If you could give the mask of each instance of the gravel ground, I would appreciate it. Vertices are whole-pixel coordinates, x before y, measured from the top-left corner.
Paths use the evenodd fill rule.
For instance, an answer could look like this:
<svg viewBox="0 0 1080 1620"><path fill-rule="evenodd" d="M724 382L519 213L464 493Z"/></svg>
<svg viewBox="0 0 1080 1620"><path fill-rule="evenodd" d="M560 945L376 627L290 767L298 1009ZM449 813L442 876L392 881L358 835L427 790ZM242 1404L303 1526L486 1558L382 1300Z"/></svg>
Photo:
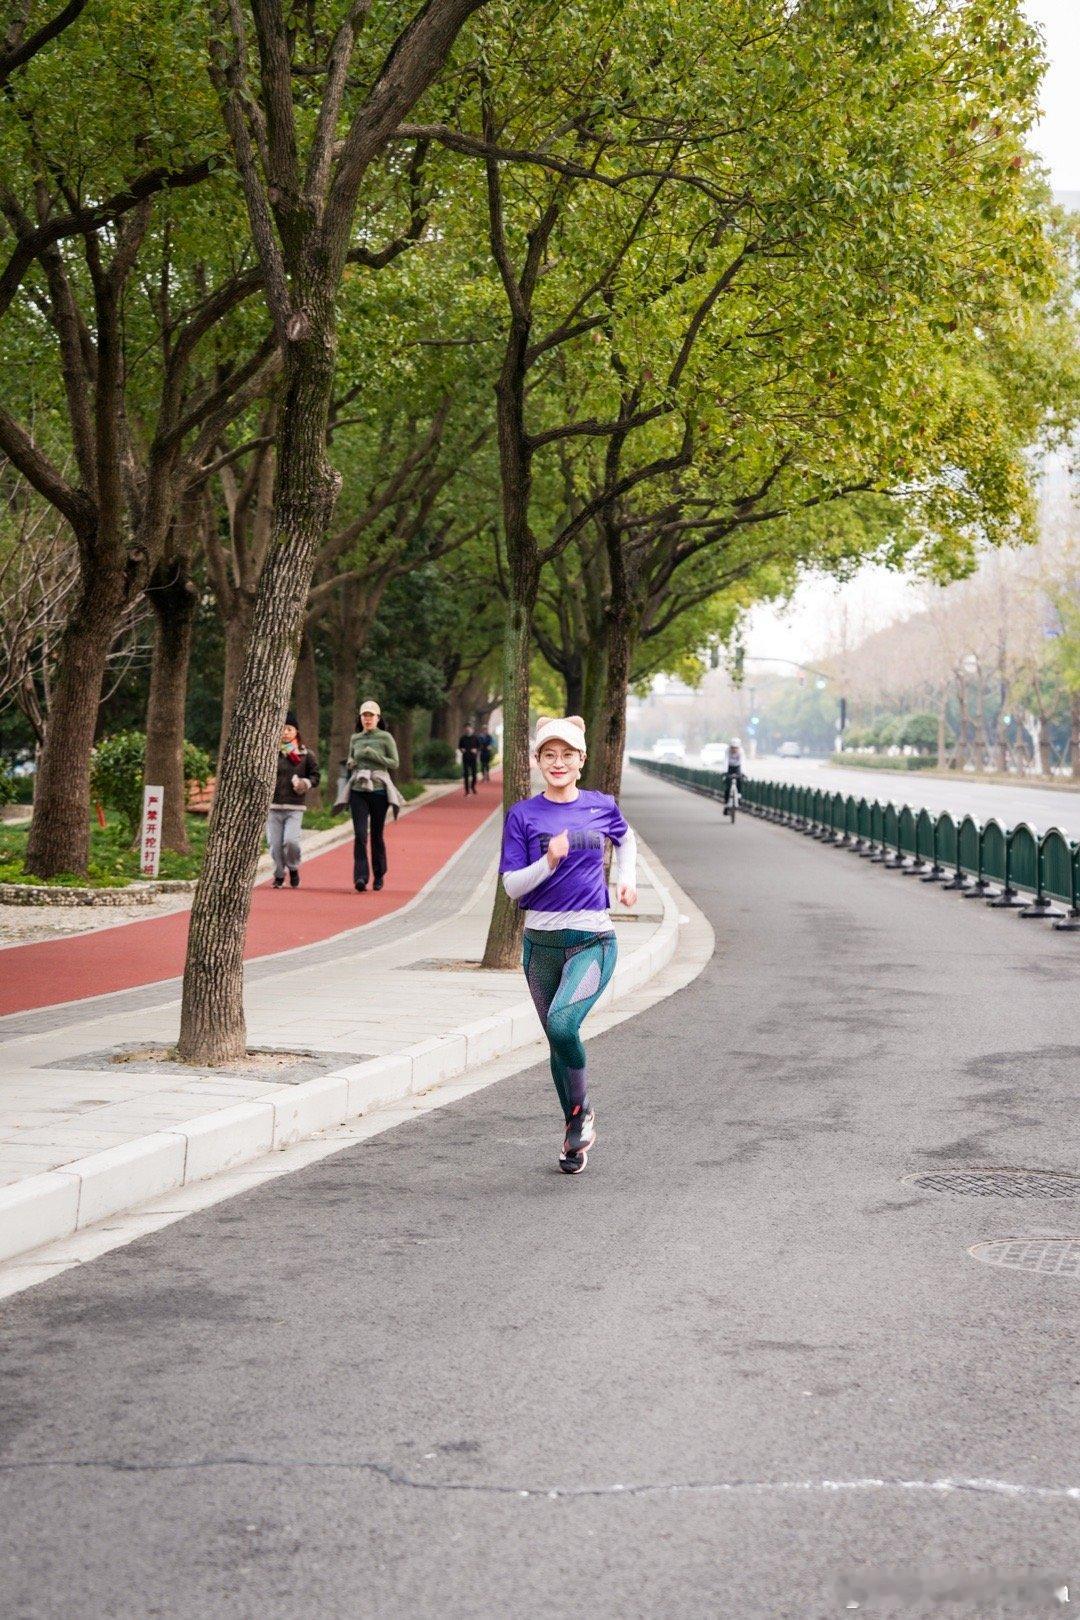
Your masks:
<svg viewBox="0 0 1080 1620"><path fill-rule="evenodd" d="M44 906L0 905L0 945L17 945L64 937L116 926L131 921L142 921L187 908L191 902L191 895L163 895L149 903L120 908L107 906Z"/></svg>

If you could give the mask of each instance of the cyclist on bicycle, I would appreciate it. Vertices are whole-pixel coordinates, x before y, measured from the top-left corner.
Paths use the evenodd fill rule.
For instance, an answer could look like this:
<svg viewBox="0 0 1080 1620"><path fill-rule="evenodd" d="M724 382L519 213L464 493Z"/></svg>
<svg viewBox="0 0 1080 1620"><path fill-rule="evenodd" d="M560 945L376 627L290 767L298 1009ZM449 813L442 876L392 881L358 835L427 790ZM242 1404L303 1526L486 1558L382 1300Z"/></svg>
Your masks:
<svg viewBox="0 0 1080 1620"><path fill-rule="evenodd" d="M740 738L732 737L727 749L723 794L723 802L726 807L730 798L732 781L738 780L741 789L744 759L742 744Z"/></svg>

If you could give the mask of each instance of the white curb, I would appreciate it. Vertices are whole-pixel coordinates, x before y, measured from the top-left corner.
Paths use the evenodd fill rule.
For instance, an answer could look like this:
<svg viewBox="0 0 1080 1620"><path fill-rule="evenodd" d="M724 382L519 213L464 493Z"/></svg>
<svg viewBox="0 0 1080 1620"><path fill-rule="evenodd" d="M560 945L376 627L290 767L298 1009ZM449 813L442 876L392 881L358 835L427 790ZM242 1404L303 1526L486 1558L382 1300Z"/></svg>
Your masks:
<svg viewBox="0 0 1080 1620"><path fill-rule="evenodd" d="M153 1198L226 1171L386 1105L444 1084L537 1039L540 1025L531 1000L524 999L491 1016L464 1024L442 1037L425 1040L398 1053L361 1062L293 1086L276 1088L266 1099L226 1107L33 1176L0 1191L0 1261L9 1260ZM649 944L620 960L599 1006L621 1001L663 969L674 956L679 940L679 909L643 859L663 906L661 922Z"/></svg>

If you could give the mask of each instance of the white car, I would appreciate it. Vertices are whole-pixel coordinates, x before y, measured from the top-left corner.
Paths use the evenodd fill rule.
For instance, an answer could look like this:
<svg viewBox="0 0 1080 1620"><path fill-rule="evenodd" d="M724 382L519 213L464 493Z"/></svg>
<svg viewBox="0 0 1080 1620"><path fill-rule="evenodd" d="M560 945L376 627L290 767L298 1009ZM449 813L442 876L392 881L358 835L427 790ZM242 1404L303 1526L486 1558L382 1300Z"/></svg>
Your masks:
<svg viewBox="0 0 1080 1620"><path fill-rule="evenodd" d="M802 751L801 747L797 742L791 741L785 741L780 746L778 750L779 757L784 758L797 758L801 757Z"/></svg>
<svg viewBox="0 0 1080 1620"><path fill-rule="evenodd" d="M653 759L658 762L673 763L684 763L686 750L682 740L675 738L660 738L653 744L651 752Z"/></svg>
<svg viewBox="0 0 1080 1620"><path fill-rule="evenodd" d="M724 743L713 742L702 746L699 757L700 764L703 768L726 767L728 744Z"/></svg>

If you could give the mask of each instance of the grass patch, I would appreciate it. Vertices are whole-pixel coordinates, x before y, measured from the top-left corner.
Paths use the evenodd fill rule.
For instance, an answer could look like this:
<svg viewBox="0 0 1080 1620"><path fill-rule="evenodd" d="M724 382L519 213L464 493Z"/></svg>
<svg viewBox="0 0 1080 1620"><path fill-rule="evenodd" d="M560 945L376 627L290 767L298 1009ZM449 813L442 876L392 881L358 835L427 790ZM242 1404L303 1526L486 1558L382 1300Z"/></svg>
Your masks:
<svg viewBox="0 0 1080 1620"><path fill-rule="evenodd" d="M122 834L116 813L107 813L105 829L100 827L95 816L91 821L90 860L88 874L63 873L47 880L26 875L23 869L30 825L20 826L0 823L0 881L44 887L73 888L108 888L121 887L140 878L138 850L130 845ZM161 854L158 876L160 880L194 880L199 876L208 827L208 817L188 815L186 819L190 851L187 856L165 851ZM349 823L349 811L336 815L328 808L305 811L304 828L309 831L321 831ZM405 801L416 799L425 791L423 782L409 782L399 785Z"/></svg>
<svg viewBox="0 0 1080 1620"><path fill-rule="evenodd" d="M14 882L36 886L66 888L106 888L121 887L139 878L139 854L122 835L115 813L107 814L105 829L99 826L95 817L91 823L90 860L88 874L62 873L48 880L27 876L23 871L29 828L0 824L0 882ZM160 858L159 878L165 880L189 880L198 877L207 831L207 817L187 816L187 826L191 852L187 856L164 851Z"/></svg>

